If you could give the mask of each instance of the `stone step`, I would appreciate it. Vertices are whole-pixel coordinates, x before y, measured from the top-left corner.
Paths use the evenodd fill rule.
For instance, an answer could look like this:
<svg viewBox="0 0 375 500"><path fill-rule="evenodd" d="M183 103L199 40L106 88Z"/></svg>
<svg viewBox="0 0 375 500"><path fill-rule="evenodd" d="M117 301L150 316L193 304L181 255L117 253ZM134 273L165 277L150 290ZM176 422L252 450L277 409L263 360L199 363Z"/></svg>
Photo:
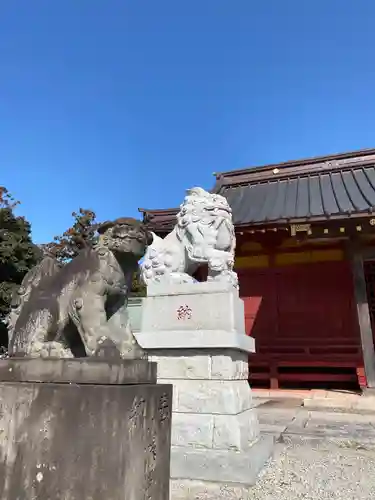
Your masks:
<svg viewBox="0 0 375 500"><path fill-rule="evenodd" d="M365 397L357 396L359 397L335 398L319 398L305 399L303 402L303 406L308 410L324 409L337 412L364 413L375 413L375 397Z"/></svg>

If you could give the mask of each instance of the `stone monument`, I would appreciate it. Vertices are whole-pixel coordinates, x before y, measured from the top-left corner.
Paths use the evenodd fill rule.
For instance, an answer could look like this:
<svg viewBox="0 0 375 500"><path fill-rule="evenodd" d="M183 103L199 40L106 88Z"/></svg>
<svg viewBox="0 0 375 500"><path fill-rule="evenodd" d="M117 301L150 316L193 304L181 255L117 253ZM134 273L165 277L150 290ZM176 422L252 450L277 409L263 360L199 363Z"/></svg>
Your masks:
<svg viewBox="0 0 375 500"><path fill-rule="evenodd" d="M5 500L60 499L81 500L87 498L95 500L168 500L169 496L172 385L156 384L156 364L145 359L145 354L130 331L114 327L110 320L114 313L126 305L132 275L152 238L146 227L139 221L124 218L105 223L99 228L100 239L97 246L85 249L67 265L60 267L49 257L26 276L18 294L14 299L10 322L9 359L0 360L0 497Z"/></svg>
<svg viewBox="0 0 375 500"><path fill-rule="evenodd" d="M200 188L189 190L177 216L177 223L172 233L163 240L154 235L154 242L148 249L141 267L143 279L147 284L147 296L143 300L140 332L134 332L138 342L158 364L158 383L172 383L174 387L171 463L171 500L235 498L245 498L247 489L253 484L273 449L274 437L260 435L258 421L248 381L248 354L255 351L254 340L245 334L244 317L244 304L239 296L237 275L233 270L235 246L235 237L230 207L224 197L209 193ZM201 264L208 267L208 281L199 283L191 276Z"/></svg>

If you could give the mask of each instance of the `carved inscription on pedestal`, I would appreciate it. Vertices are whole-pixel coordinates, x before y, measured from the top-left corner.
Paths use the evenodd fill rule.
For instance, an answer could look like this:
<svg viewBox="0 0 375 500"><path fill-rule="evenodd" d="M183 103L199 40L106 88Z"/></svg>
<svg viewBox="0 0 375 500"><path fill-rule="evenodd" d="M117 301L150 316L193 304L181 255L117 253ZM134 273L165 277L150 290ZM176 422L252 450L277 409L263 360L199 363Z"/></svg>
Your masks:
<svg viewBox="0 0 375 500"><path fill-rule="evenodd" d="M187 305L181 305L177 310L177 319L180 320L190 320L192 317L192 309Z"/></svg>
<svg viewBox="0 0 375 500"><path fill-rule="evenodd" d="M145 407L146 403L145 399L140 397L135 397L129 414L129 427L132 433L135 430L140 419L140 418L144 416Z"/></svg>
<svg viewBox="0 0 375 500"><path fill-rule="evenodd" d="M163 393L159 401L159 418L161 423L165 422L166 420L170 419L170 407L168 399L168 395L165 393Z"/></svg>
<svg viewBox="0 0 375 500"><path fill-rule="evenodd" d="M157 442L155 433L155 429L148 429L148 434L150 434L149 443L145 449L146 457L147 455L146 464L146 493L145 498L148 500L152 500L152 490L151 490L154 480L154 474L156 465L157 449Z"/></svg>

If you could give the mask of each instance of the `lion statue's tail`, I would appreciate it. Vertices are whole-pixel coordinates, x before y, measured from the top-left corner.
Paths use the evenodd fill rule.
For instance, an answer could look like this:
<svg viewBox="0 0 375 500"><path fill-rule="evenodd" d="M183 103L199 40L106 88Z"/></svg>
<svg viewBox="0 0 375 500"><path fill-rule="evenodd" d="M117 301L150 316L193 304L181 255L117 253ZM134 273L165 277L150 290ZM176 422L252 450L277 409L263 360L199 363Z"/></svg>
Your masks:
<svg viewBox="0 0 375 500"><path fill-rule="evenodd" d="M164 274L166 270L163 256L165 251L165 243L163 239L152 232L153 239L153 243L148 247L145 255L140 265L141 277L142 281L147 285L150 281L155 279L156 277Z"/></svg>
<svg viewBox="0 0 375 500"><path fill-rule="evenodd" d="M13 292L11 303L11 310L6 320L8 331L8 346L10 344L18 318L20 314L22 307L28 300L32 291L36 288L42 279L47 276L52 276L58 273L61 267L57 260L52 255L46 254L42 261L27 272L22 281L20 286Z"/></svg>

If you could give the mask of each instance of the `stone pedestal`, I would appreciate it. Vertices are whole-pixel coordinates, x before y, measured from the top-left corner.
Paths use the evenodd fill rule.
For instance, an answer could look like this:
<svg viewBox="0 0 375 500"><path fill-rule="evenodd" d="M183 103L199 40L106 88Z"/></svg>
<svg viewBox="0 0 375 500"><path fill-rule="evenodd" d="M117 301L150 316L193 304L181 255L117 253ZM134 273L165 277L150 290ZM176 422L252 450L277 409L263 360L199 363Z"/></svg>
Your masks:
<svg viewBox="0 0 375 500"><path fill-rule="evenodd" d="M172 433L171 470L171 500L183 500L201 498L243 498L244 491L255 482L259 472L271 454L274 442L272 437L260 436L257 416L252 404L251 390L248 381L248 354L255 351L254 340L245 335L243 301L239 298L237 290L218 283L201 283L173 286L159 286L148 290L148 297L143 300L141 332L135 334L140 345L149 352L149 358L158 363L158 383L172 383L174 387Z"/></svg>
<svg viewBox="0 0 375 500"><path fill-rule="evenodd" d="M81 500L85 499L100 500L164 500L169 498L170 454L170 437L172 385L156 385L156 364L141 360L137 361L78 359L12 359L0 361L0 498L4 500L60 499Z"/></svg>

